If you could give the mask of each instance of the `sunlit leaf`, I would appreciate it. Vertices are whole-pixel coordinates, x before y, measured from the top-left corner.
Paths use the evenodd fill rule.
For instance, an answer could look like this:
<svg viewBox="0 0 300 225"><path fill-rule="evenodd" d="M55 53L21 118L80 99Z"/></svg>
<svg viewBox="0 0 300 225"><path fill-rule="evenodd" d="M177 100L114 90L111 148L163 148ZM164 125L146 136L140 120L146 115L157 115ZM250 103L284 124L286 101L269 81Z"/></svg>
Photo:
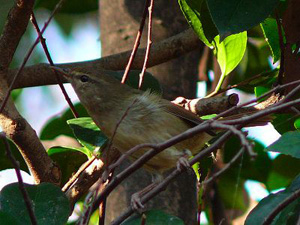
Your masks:
<svg viewBox="0 0 300 225"><path fill-rule="evenodd" d="M218 35L215 39L215 53L222 72L222 75L228 75L239 63L242 59L244 55L246 49L247 41L247 32L243 32L238 34L232 35L226 38L221 42L220 43L220 38Z"/></svg>

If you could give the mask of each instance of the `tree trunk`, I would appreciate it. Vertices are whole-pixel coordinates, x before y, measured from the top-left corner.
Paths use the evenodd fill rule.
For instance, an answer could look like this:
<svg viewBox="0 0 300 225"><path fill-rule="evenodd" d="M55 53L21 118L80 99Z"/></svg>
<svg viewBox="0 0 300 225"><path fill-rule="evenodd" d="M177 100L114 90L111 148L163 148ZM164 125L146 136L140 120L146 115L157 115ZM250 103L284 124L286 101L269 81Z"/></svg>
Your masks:
<svg viewBox="0 0 300 225"><path fill-rule="evenodd" d="M104 56L132 49L138 29L144 7L144 1L138 0L101 0L99 3L101 41L102 45L102 56ZM183 96L189 98L194 98L196 93L197 69L202 48L200 46L195 51L186 55L147 70L153 74L160 82L163 87L164 97L171 100L179 96ZM193 173L190 171L183 174L164 191L146 205L148 209L153 208L160 209L177 216L184 220L185 224L189 225L196 224L196 214L197 210L196 193L196 179ZM152 42L159 41L179 33L188 28L187 23L181 12L177 1L156 0L153 12L153 29ZM121 214L124 209L130 205L130 199L132 194L142 189L151 183L151 175L141 169L135 173L128 179L121 184L108 198L106 214L106 223L110 222L116 217ZM145 47L147 39L147 26L145 26L141 42L141 47Z"/></svg>

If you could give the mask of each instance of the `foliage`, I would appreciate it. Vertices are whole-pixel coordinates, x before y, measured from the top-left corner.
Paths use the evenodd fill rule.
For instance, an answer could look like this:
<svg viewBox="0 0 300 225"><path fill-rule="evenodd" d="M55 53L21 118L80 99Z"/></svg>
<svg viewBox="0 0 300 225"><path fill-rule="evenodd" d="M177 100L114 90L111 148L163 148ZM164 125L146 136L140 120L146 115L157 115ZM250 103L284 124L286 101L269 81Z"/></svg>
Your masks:
<svg viewBox="0 0 300 225"><path fill-rule="evenodd" d="M273 64L281 59L280 39L276 17L282 18L288 1L268 0L263 1L229 0L225 1L215 0L178 0L180 8L188 23L205 45L209 47L216 58L222 73L216 91L221 90L225 79L229 85L243 83L236 88L258 97L270 90L278 80L279 68L275 68ZM244 186L246 180L254 180L263 184L270 193L266 198L262 199L247 217L246 224L261 224L274 208L300 188L299 183L299 170L300 119L293 116L292 112L280 113L273 114L272 123L277 131L282 135L278 141L267 147L255 140L249 139L257 156L254 160L244 153L240 160L232 165L218 180L218 196L226 209L233 209L245 213L249 207L249 195ZM100 152L99 150L105 147L108 141L101 131L91 119L81 104L75 104L76 111L80 113L80 118L74 119L70 109L49 119L39 135L41 140L53 140L62 135L73 138L80 143L81 147L73 148L65 146L55 146L47 150L48 155L53 159L60 168L62 173L62 183L65 184L87 159ZM59 188L50 184L24 185L34 205L34 210L38 220L38 224L65 224L69 215L69 202ZM29 219L23 199L16 184L11 184L4 187L0 194L0 221L6 224L29 224ZM86 1L83 5L82 1L67 1L56 18L59 27L69 34L78 22L78 18L98 9L98 3L94 0ZM299 200L295 200L279 213L272 224L292 224L298 219L297 214L300 204ZM180 219L157 210L151 210L146 213L146 224L184 224ZM221 158L223 163L229 163L240 149L239 139L231 138L226 143L223 149ZM143 89L149 89L161 95L162 90L159 83L150 73L146 73ZM14 1L0 0L2 4L0 11L0 31L3 28L7 13ZM58 1L37 0L35 6L36 11L52 10ZM10 140L9 144L12 152L19 163L21 170L29 171L25 162L14 143ZM0 170L12 168L12 164L5 155L5 148L1 141L0 146ZM127 85L137 88L139 77L139 71L131 71ZM211 157L197 165L197 169L206 166L200 171L206 175L213 164ZM122 224L126 225L140 224L141 216L133 216ZM24 90L19 89L12 93L13 100L18 101ZM107 71L112 76L120 80L124 71ZM214 69L212 56L207 63L206 74ZM24 43L31 39L32 30L28 29L23 38ZM11 65L19 65L22 58L18 53ZM37 53L31 63L41 62L42 57ZM274 158L270 157L270 152L276 152L280 154ZM202 211L209 211L211 206L207 203ZM281 192L274 193L270 192L283 188ZM287 43L283 31L283 42ZM23 48L27 44L22 44L19 50ZM198 179L202 179L197 172Z"/></svg>
<svg viewBox="0 0 300 225"><path fill-rule="evenodd" d="M34 213L36 217L38 224L50 225L63 224L67 221L69 214L69 202L67 198L60 188L52 184L47 183L43 183L39 185L25 185L25 188L28 193L32 205L34 205ZM10 224L20 225L23 224L31 224L30 220L25 204L24 200L20 191L18 183L13 183L3 188L0 194L0 221L8 219L11 223L7 223Z"/></svg>

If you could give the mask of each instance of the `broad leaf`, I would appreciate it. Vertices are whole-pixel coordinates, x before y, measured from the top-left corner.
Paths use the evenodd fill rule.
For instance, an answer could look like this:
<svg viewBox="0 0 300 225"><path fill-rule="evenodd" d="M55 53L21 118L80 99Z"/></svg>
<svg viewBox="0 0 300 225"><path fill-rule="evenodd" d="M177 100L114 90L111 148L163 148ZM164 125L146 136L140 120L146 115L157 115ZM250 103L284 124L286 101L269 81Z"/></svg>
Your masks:
<svg viewBox="0 0 300 225"><path fill-rule="evenodd" d="M279 42L279 38L276 20L272 18L268 18L263 22L261 23L261 27L263 31L265 38L269 46L272 53L273 61L274 63L278 61L280 58L281 51L280 49Z"/></svg>
<svg viewBox="0 0 300 225"><path fill-rule="evenodd" d="M61 135L64 135L68 136L73 137L73 135L72 131L69 126L68 126L66 121L70 119L75 118L74 117L70 109L68 107L68 109L61 113L61 114L54 117L49 120L48 120L47 124L43 127L40 136L41 140L52 140L57 137ZM78 103L74 106L79 115L83 117L88 115L85 109L82 105Z"/></svg>
<svg viewBox="0 0 300 225"><path fill-rule="evenodd" d="M254 26L258 24L268 17L272 12L276 5L278 4L279 0L266 0L262 1L260 0L225 0L227 1L219 0L207 0L208 7L210 11L213 20L222 38L234 34L248 30Z"/></svg>
<svg viewBox="0 0 300 225"><path fill-rule="evenodd" d="M59 147L53 147L49 149L48 148L47 152L51 159L55 161L58 165L60 169L62 174L61 183L63 184L67 182L72 175L72 174L76 172L80 167L87 159L87 157L91 157L91 152L84 148L80 149L73 148Z"/></svg>
<svg viewBox="0 0 300 225"><path fill-rule="evenodd" d="M222 72L222 75L226 76L227 75L237 66L242 59L244 55L246 49L247 41L247 32L243 32L238 34L232 35L226 38L221 42L220 43L220 38L218 35L215 39L215 53Z"/></svg>
<svg viewBox="0 0 300 225"><path fill-rule="evenodd" d="M299 149L300 143L300 131L293 131L285 133L284 133L278 140L268 147L265 149L268 151L278 152L284 154L289 155L293 157L298 158L300 159L300 153Z"/></svg>
<svg viewBox="0 0 300 225"><path fill-rule="evenodd" d="M26 189L31 200L36 218L39 225L62 225L66 223L69 216L69 212L70 208L68 199L58 186L48 183L43 183L39 185L29 185L25 184L25 189ZM15 224L31 224L27 209L25 205L23 197L19 189L19 183L14 183L4 187L0 194L0 214L8 214L11 220L12 219L18 222Z"/></svg>
<svg viewBox="0 0 300 225"><path fill-rule="evenodd" d="M245 225L262 224L274 209L277 206L286 199L293 195L295 191L300 189L300 176L298 176L288 188L275 194L271 194L265 198L261 200L257 206L252 210L245 221ZM277 215L274 220L272 224L280 225L297 224L291 221L297 221L299 214L299 209L300 201L299 199L292 203L286 208Z"/></svg>
<svg viewBox="0 0 300 225"><path fill-rule="evenodd" d="M273 161L272 166L272 170L270 171L266 186L269 191L276 190L287 187L292 181L300 172L300 166L299 168L300 163L300 159L294 158L288 155L278 155Z"/></svg>
<svg viewBox="0 0 300 225"><path fill-rule="evenodd" d="M273 114L274 118L272 122L271 122L275 129L281 134L283 134L290 131L294 131L295 129L294 122L296 118L291 114Z"/></svg>
<svg viewBox="0 0 300 225"><path fill-rule="evenodd" d="M300 130L300 118L298 118L294 123L295 128L298 130Z"/></svg>
<svg viewBox="0 0 300 225"><path fill-rule="evenodd" d="M207 6L206 1L202 0L178 0L179 4L182 11L186 19L189 24L193 29L198 36L200 40L208 46L211 47L212 45L211 43L214 37L218 35L218 33L214 24L213 23L208 10Z"/></svg>
<svg viewBox="0 0 300 225"><path fill-rule="evenodd" d="M0 140L0 170L8 169L10 168L14 168L14 167L11 161L7 156L6 153L6 149L4 145L2 140ZM23 158L15 144L13 142L9 141L10 150L16 159L19 163L20 167L20 169L29 173L28 167L27 166Z"/></svg>
<svg viewBox="0 0 300 225"><path fill-rule="evenodd" d="M100 147L104 146L107 142L107 138L100 130L100 129L93 121L90 117L83 117L79 118L73 119L67 121L78 141L85 147L91 151L94 151L96 147Z"/></svg>

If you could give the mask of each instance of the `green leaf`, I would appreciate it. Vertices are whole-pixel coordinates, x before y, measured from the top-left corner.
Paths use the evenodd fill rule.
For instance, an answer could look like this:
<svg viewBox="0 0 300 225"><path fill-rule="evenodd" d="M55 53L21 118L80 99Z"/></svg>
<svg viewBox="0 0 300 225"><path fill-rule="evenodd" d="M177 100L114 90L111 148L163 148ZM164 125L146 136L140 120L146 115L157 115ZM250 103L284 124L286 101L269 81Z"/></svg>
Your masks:
<svg viewBox="0 0 300 225"><path fill-rule="evenodd" d="M294 126L297 130L300 130L300 119L299 117L296 121L295 119Z"/></svg>
<svg viewBox="0 0 300 225"><path fill-rule="evenodd" d="M49 149L48 148L47 152L51 159L57 163L60 169L62 174L61 183L66 183L72 175L72 174L76 172L80 167L87 159L87 157L91 157L91 153L87 150L84 148L80 149L63 147L53 147Z"/></svg>
<svg viewBox="0 0 300 225"><path fill-rule="evenodd" d="M209 114L211 115L207 115L201 116L201 119L206 120L208 120L213 118L217 116L217 114Z"/></svg>
<svg viewBox="0 0 300 225"><path fill-rule="evenodd" d="M249 179L258 181L266 184L269 175L272 168L272 161L268 155L268 153L264 151L264 146L259 142L254 140L248 139L250 141L254 144L253 150L258 156L254 159L250 158L246 151L244 154L237 162L232 165L229 170L236 174L240 173L241 178L247 180ZM230 162L233 157L237 154L241 147L240 140L236 137L231 137L226 143L224 147L223 159L224 163Z"/></svg>
<svg viewBox="0 0 300 225"><path fill-rule="evenodd" d="M233 171L228 171L226 172L220 176L218 184L218 191L224 205L226 209L238 209L243 211L245 213L248 208L249 204L249 200L247 200L249 197L244 187L244 184L245 180L243 179L238 178L239 175Z"/></svg>
<svg viewBox="0 0 300 225"><path fill-rule="evenodd" d="M73 0L71 1L65 1L62 7L59 11L59 13L78 14L85 13L93 11L96 11L98 8L98 1L96 0L85 0L83 5L82 0ZM45 8L51 11L53 11L54 8L59 1L60 0L37 0L35 6L37 8Z"/></svg>
<svg viewBox="0 0 300 225"><path fill-rule="evenodd" d="M6 154L6 149L4 145L2 140L0 140L0 170L8 169L10 168L14 168L14 166L12 164L11 160L9 160ZM20 167L20 169L29 173L29 170L23 158L15 144L13 142L9 141L10 150L16 159L19 163Z"/></svg>
<svg viewBox="0 0 300 225"><path fill-rule="evenodd" d="M281 52L279 44L279 37L276 20L272 18L268 18L263 22L261 23L261 27L263 31L265 39L267 42L269 46L272 53L273 61L274 63L278 61L280 58Z"/></svg>
<svg viewBox="0 0 300 225"><path fill-rule="evenodd" d="M11 94L12 99L15 101L19 98L23 91L23 89L16 89L12 91Z"/></svg>
<svg viewBox="0 0 300 225"><path fill-rule="evenodd" d="M267 181L266 186L269 191L276 190L278 189L287 187L296 176L300 173L300 169L299 165L300 163L300 159L294 158L288 155L278 155L273 161L272 166L272 170L271 170Z"/></svg>
<svg viewBox="0 0 300 225"><path fill-rule="evenodd" d="M278 140L268 147L266 149L267 151L278 152L283 154L293 156L291 157L299 158L300 160L300 153L299 149L300 143L300 131L293 131L285 133L284 133Z"/></svg>
<svg viewBox="0 0 300 225"><path fill-rule="evenodd" d="M265 198L261 200L257 206L252 210L245 221L245 225L262 224L266 218L274 209L277 206L286 199L293 195L295 191L300 189L300 176L298 176L288 188L275 194L271 194ZM290 223L293 219L297 220L299 215L299 208L300 198L291 204L277 215L274 220L272 224L280 225L297 224L295 223Z"/></svg>
<svg viewBox="0 0 300 225"><path fill-rule="evenodd" d="M200 0L178 0L179 4L182 11L186 19L189 24L193 29L198 36L201 41L207 45L207 46L212 47L211 43L213 39L218 33L213 23L208 10L207 7L206 1Z"/></svg>
<svg viewBox="0 0 300 225"><path fill-rule="evenodd" d="M67 121L78 141L85 147L90 151L94 151L96 147L101 147L106 144L108 140L106 136L100 131L100 129L93 121L90 117L83 117L79 118L73 119Z"/></svg>
<svg viewBox="0 0 300 225"><path fill-rule="evenodd" d="M43 183L39 185L31 185L25 184L25 189L26 189L31 200L36 218L39 225L62 225L66 223L69 216L70 209L69 202L65 194L61 191L59 187L49 183ZM10 218L13 218L19 224L31 224L30 220L24 201L22 194L20 192L18 183L14 183L8 185L3 188L0 194L0 205L1 213L9 214Z"/></svg>
<svg viewBox="0 0 300 225"><path fill-rule="evenodd" d="M272 69L268 60L269 55L269 48L266 42L261 38L249 37L245 54L243 58L237 68L233 71L229 81L231 85L239 83L251 78L255 75L264 73L265 71L269 71ZM259 85L263 85L266 83L256 84L258 85L252 84L244 86L240 86L237 88L246 92L253 93L253 88ZM272 75L269 76L272 77ZM248 34L249 36L249 31Z"/></svg>
<svg viewBox="0 0 300 225"><path fill-rule="evenodd" d="M183 221L177 217L172 215L167 214L162 211L158 210L149 210L151 211L147 211L144 213L146 216L146 225L184 225ZM134 215L122 223L122 225L140 225L141 223L141 216L143 215Z"/></svg>
<svg viewBox="0 0 300 225"><path fill-rule="evenodd" d="M226 76L227 75L237 66L242 59L244 55L246 49L247 43L247 32L243 32L238 34L232 35L226 38L220 44L220 38L218 35L215 39L215 53L222 72L222 75Z"/></svg>
<svg viewBox="0 0 300 225"><path fill-rule="evenodd" d="M72 131L68 125L67 124L67 120L74 118L74 117L70 109L69 108L62 113L63 114L58 115L47 121L47 124L43 127L40 135L40 139L43 140L52 140L57 137L61 135L65 135L70 137L74 137ZM81 117L88 116L88 114L85 109L81 104L78 103L74 105L74 107Z"/></svg>
<svg viewBox="0 0 300 225"><path fill-rule="evenodd" d="M145 91L149 89L154 92L158 93L158 94L162 93L162 89L158 81L151 73L147 72L145 72L144 81L141 90ZM126 82L127 85L133 88L138 89L139 83L140 73L141 72L137 70L133 70L128 74L128 78ZM109 74L117 79L121 81L124 73L124 71L105 71Z"/></svg>
<svg viewBox="0 0 300 225"><path fill-rule="evenodd" d="M291 114L273 114L274 118L272 122L271 122L275 129L281 134L283 134L290 131L294 131L295 130L294 123L295 119L293 115Z"/></svg>
<svg viewBox="0 0 300 225"><path fill-rule="evenodd" d="M278 4L279 0L267 0L263 1L259 0L228 0L224 1L220 0L207 0L208 7L212 18L217 28L222 39L227 36L248 30L252 27L258 24L268 17L272 12L276 5Z"/></svg>

